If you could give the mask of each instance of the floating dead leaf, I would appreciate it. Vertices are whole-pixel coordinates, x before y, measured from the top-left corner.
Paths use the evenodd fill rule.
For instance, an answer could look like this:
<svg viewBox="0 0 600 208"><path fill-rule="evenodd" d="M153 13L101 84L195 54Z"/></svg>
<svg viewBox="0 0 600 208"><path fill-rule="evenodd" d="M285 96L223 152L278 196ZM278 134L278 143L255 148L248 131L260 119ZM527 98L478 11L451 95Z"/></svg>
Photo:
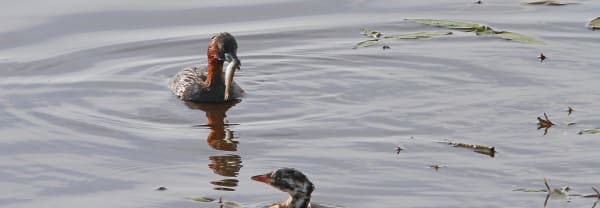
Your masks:
<svg viewBox="0 0 600 208"><path fill-rule="evenodd" d="M374 38L378 38L382 36L382 33L379 32L374 30L364 28L361 30L361 34L365 35L365 36Z"/></svg>
<svg viewBox="0 0 600 208"><path fill-rule="evenodd" d="M549 128L550 128L554 125L553 121L552 123L545 112L544 114L544 118L538 117L537 116L538 122L538 129L540 129L544 128L545 130L544 135L546 135Z"/></svg>
<svg viewBox="0 0 600 208"><path fill-rule="evenodd" d="M595 129L590 129L584 130L579 132L578 134L582 135L583 134L596 134L600 133L600 128L593 128Z"/></svg>
<svg viewBox="0 0 600 208"><path fill-rule="evenodd" d="M578 123L572 122L570 123L568 123L567 126L573 126L577 124Z"/></svg>
<svg viewBox="0 0 600 208"><path fill-rule="evenodd" d="M193 198L188 198L190 199L197 202L212 202L216 200L214 198L204 197L195 197Z"/></svg>
<svg viewBox="0 0 600 208"><path fill-rule="evenodd" d="M535 1L527 2L527 4L532 5L539 5L556 6L562 6L570 4L576 4L578 3L570 2L565 3L555 0L541 0L539 1Z"/></svg>
<svg viewBox="0 0 600 208"><path fill-rule="evenodd" d="M600 29L600 17L596 17L595 19L590 20L590 22L588 24L588 28L593 30Z"/></svg>
<svg viewBox="0 0 600 208"><path fill-rule="evenodd" d="M451 35L453 33L450 31L432 31L430 32L421 32L405 34L394 35L384 36L384 38L404 39L414 39L427 38L435 36Z"/></svg>
<svg viewBox="0 0 600 208"><path fill-rule="evenodd" d="M502 38L506 40L510 40L512 41L524 43L539 44L543 44L545 43L541 40L532 37L517 33L505 31L501 31L499 32L495 32L495 36Z"/></svg>
<svg viewBox="0 0 600 208"><path fill-rule="evenodd" d="M438 141L438 143L445 143L453 146L456 147L466 148L473 149L473 151L478 153L487 155L491 157L495 157L495 152L496 154L495 148L494 146L490 146L480 145L471 144L456 142L448 140L443 140L445 141Z"/></svg>
<svg viewBox="0 0 600 208"><path fill-rule="evenodd" d="M543 62L546 58L546 57L543 53L539 53L541 54L536 58L540 59L540 62Z"/></svg>
<svg viewBox="0 0 600 208"><path fill-rule="evenodd" d="M368 40L357 43L353 48L353 49L362 48L374 45L378 43L379 39L370 39L372 40Z"/></svg>

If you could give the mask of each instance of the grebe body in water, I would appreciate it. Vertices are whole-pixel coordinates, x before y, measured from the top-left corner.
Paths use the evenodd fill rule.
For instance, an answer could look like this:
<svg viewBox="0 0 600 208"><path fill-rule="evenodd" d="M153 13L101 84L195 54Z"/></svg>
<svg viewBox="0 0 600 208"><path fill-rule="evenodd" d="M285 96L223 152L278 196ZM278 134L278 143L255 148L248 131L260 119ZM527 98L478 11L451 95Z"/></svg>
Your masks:
<svg viewBox="0 0 600 208"><path fill-rule="evenodd" d="M244 91L232 80L236 69L242 64L237 57L237 43L235 39L231 34L224 32L213 36L208 46L207 55L208 64L206 68L190 67L184 69L175 76L170 85L171 91L182 100L194 102L204 103L227 102L231 100L238 100L244 95ZM225 72L223 72L223 66L225 61L229 62Z"/></svg>

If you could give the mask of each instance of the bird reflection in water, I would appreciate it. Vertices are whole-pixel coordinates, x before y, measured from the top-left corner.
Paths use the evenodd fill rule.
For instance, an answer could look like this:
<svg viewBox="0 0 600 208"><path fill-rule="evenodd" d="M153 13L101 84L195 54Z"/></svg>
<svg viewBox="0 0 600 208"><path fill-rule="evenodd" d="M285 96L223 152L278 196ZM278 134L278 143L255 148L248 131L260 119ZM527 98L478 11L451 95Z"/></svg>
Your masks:
<svg viewBox="0 0 600 208"><path fill-rule="evenodd" d="M226 111L241 101L236 100L234 101L219 103L197 103L185 102L190 109L196 109L204 111L207 118L207 124L199 126L208 128L210 131L207 138L207 142L210 147L217 150L233 152L237 151L238 141L234 141L234 132L229 129L232 124L226 123ZM212 169L215 174L226 177L231 177L216 181L209 182L215 186L214 190L232 191L236 190L232 188L237 186L238 182L236 178L242 166L242 160L240 156L235 154L229 153L230 154L211 156L209 157L210 163L208 166Z"/></svg>

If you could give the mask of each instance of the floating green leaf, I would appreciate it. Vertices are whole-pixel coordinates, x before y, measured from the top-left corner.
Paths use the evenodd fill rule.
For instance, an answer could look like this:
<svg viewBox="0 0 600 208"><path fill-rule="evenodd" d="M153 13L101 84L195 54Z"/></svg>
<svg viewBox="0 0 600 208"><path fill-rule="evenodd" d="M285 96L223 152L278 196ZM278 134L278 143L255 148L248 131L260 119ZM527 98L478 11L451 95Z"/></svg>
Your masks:
<svg viewBox="0 0 600 208"><path fill-rule="evenodd" d="M189 199L199 202L212 202L216 200L214 198L202 197L196 197L194 198L189 198Z"/></svg>
<svg viewBox="0 0 600 208"><path fill-rule="evenodd" d="M593 128L595 129L590 129L584 130L579 132L578 134L596 134L600 133L600 128Z"/></svg>
<svg viewBox="0 0 600 208"><path fill-rule="evenodd" d="M365 35L365 36L374 38L378 38L382 36L382 33L379 32L374 30L364 28L361 30L361 34Z"/></svg>
<svg viewBox="0 0 600 208"><path fill-rule="evenodd" d="M577 4L575 3L563 3L559 1L553 0L539 0L541 1L537 1L527 2L527 4L532 5L540 5L557 6L563 6L569 4Z"/></svg>
<svg viewBox="0 0 600 208"><path fill-rule="evenodd" d="M370 39L372 40L368 40L357 43L353 48L354 49L366 47L374 45L378 43L379 39Z"/></svg>
<svg viewBox="0 0 600 208"><path fill-rule="evenodd" d="M475 23L463 22L447 20L425 19L405 19L407 20L415 22L432 26L447 28L451 29L455 29L469 32L474 31L483 31L488 26L484 25Z"/></svg>
<svg viewBox="0 0 600 208"><path fill-rule="evenodd" d="M495 31L492 27L482 24L465 22L461 22L448 20L422 19L406 19L415 22L432 26L441 27L469 32L475 32L478 36L485 35L494 35L504 39L524 43L543 44L543 41L532 37L517 33L506 31Z"/></svg>
<svg viewBox="0 0 600 208"><path fill-rule="evenodd" d="M536 44L543 44L545 43L541 40L532 37L517 33L505 31L495 32L495 36L497 36L504 39L518 42Z"/></svg>
<svg viewBox="0 0 600 208"><path fill-rule="evenodd" d="M453 33L450 31L432 31L430 32L420 32L407 34L393 35L383 37L386 38L405 39L412 39L427 38L435 36L449 35Z"/></svg>
<svg viewBox="0 0 600 208"><path fill-rule="evenodd" d="M511 191L527 192L547 192L547 190L545 189L533 189L521 188L517 188L519 189L515 189Z"/></svg>
<svg viewBox="0 0 600 208"><path fill-rule="evenodd" d="M223 207L232 208L242 208L244 207L240 204L236 202L230 201L225 201L221 204L225 206Z"/></svg>
<svg viewBox="0 0 600 208"><path fill-rule="evenodd" d="M598 17L592 20L588 23L588 28L592 29L593 30L600 29L600 17Z"/></svg>

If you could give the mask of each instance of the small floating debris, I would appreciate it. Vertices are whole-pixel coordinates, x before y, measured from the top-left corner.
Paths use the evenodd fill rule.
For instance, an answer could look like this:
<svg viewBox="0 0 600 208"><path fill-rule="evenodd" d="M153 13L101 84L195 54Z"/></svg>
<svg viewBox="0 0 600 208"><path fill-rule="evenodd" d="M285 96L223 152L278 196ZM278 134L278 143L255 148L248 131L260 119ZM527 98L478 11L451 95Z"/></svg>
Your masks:
<svg viewBox="0 0 600 208"><path fill-rule="evenodd" d="M162 186L155 189L157 191L166 191L167 189L168 188Z"/></svg>
<svg viewBox="0 0 600 208"><path fill-rule="evenodd" d="M495 152L496 154L495 147L493 146L479 145L463 143L447 140L443 140L445 141L436 141L439 143L445 143L453 146L456 147L466 148L473 149L473 151L478 153L487 155L491 157L495 157Z"/></svg>
<svg viewBox="0 0 600 208"><path fill-rule="evenodd" d="M568 106L567 109L568 115L571 115L574 111L574 109L570 106Z"/></svg>
<svg viewBox="0 0 600 208"><path fill-rule="evenodd" d="M444 165L437 164L433 165L428 166L433 169L437 172L438 172L440 168L447 167L447 165Z"/></svg>
<svg viewBox="0 0 600 208"><path fill-rule="evenodd" d="M578 134L582 135L583 134L596 134L600 133L600 128L595 128L593 129L589 129L578 132Z"/></svg>
<svg viewBox="0 0 600 208"><path fill-rule="evenodd" d="M372 39L370 40L362 41L356 44L353 48L353 49L362 48L374 45L378 43L379 39Z"/></svg>
<svg viewBox="0 0 600 208"><path fill-rule="evenodd" d="M559 189L554 188L552 190L548 184L547 180L544 176L544 183L547 189L547 191L548 195L552 198L564 199L568 199L569 198L569 194L567 193L572 189L568 186L564 186Z"/></svg>
<svg viewBox="0 0 600 208"><path fill-rule="evenodd" d="M546 58L546 56L542 53L538 56L538 60L539 58L541 63L542 62L543 64L543 62Z"/></svg>
<svg viewBox="0 0 600 208"><path fill-rule="evenodd" d="M590 20L590 22L588 24L588 28L592 30L600 29L600 17L596 17L595 19Z"/></svg>
<svg viewBox="0 0 600 208"><path fill-rule="evenodd" d="M384 50L391 49L391 47L387 45L383 45L385 46L382 46L383 51Z"/></svg>
<svg viewBox="0 0 600 208"><path fill-rule="evenodd" d="M382 36L382 33L374 30L364 28L361 30L361 34L362 34L368 37L374 38L378 38Z"/></svg>
<svg viewBox="0 0 600 208"><path fill-rule="evenodd" d="M536 129L540 129L544 128L545 129L544 134L545 136L547 133L549 128L551 128L554 124L555 123L551 122L546 113L544 113L544 118L538 117L537 116L538 122L538 128Z"/></svg>
<svg viewBox="0 0 600 208"><path fill-rule="evenodd" d="M401 146L402 145L397 145L395 149L398 155L402 150L403 150L407 149Z"/></svg>
<svg viewBox="0 0 600 208"><path fill-rule="evenodd" d="M481 4L484 3L480 0L479 0L473 3L477 4Z"/></svg>

